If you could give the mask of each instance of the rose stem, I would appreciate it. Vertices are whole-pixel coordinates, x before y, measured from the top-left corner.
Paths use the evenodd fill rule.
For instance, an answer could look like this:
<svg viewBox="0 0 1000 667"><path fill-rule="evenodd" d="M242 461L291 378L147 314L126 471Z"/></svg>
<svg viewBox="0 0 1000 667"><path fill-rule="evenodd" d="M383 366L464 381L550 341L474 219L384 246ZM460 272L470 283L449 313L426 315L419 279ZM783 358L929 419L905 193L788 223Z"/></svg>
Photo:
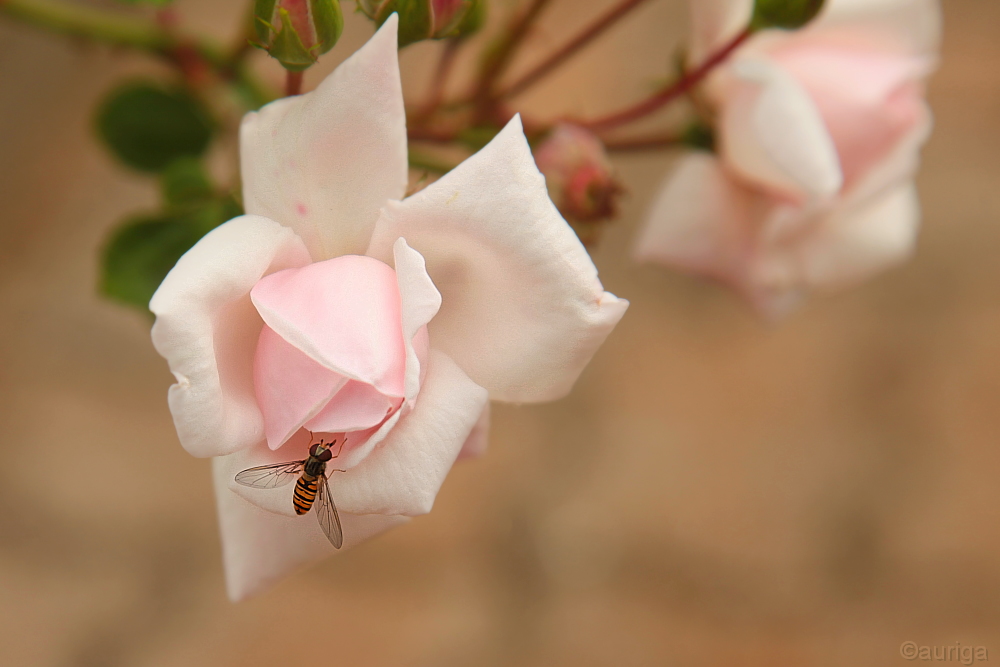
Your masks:
<svg viewBox="0 0 1000 667"><path fill-rule="evenodd" d="M479 120L487 119L493 110L494 103L493 88L497 79L505 70L520 44L527 34L531 25L551 0L532 0L531 4L519 16L515 17L497 43L488 50L489 55L486 59L471 97L475 105Z"/></svg>
<svg viewBox="0 0 1000 667"><path fill-rule="evenodd" d="M301 94L303 81L303 71L287 71L286 73L285 96L292 96Z"/></svg>
<svg viewBox="0 0 1000 667"><path fill-rule="evenodd" d="M504 99L516 96L550 73L578 51L615 24L632 10L647 0L624 0L597 19L581 33L518 80L494 96L498 99Z"/></svg>
<svg viewBox="0 0 1000 667"><path fill-rule="evenodd" d="M176 67L183 68L188 63L177 54L194 50L201 59L224 79L239 85L246 92L248 103L257 108L275 97L258 83L241 63L231 60L222 49L207 41L177 34L147 21L126 16L110 11L57 0L0 0L0 15L5 15L53 32L82 37L101 43L132 48L160 56Z"/></svg>
<svg viewBox="0 0 1000 667"><path fill-rule="evenodd" d="M458 37L446 41L429 89L428 96L423 108L413 120L418 123L432 115L440 105L443 99L446 85L460 47L464 40Z"/></svg>
<svg viewBox="0 0 1000 667"><path fill-rule="evenodd" d="M748 27L710 56L698 67L684 74L682 78L662 89L646 99L630 107L599 118L580 122L580 124L596 132L601 132L613 129L644 117L687 93L702 81L712 70L730 57L755 31Z"/></svg>
<svg viewBox="0 0 1000 667"><path fill-rule="evenodd" d="M605 147L608 151L615 152L636 152L676 147L684 144L683 139L676 135L663 135L659 136L638 137L613 141L608 141L604 142Z"/></svg>

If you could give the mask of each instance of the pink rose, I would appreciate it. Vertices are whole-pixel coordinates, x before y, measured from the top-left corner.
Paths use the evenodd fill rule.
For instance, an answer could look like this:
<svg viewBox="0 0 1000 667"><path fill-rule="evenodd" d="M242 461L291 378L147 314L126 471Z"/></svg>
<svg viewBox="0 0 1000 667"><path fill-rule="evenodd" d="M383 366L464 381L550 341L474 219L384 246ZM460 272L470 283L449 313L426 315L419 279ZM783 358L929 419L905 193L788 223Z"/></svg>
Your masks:
<svg viewBox="0 0 1000 667"><path fill-rule="evenodd" d="M719 155L693 154L684 159L656 199L637 247L638 257L721 279L743 292L761 311L777 315L795 305L807 291L848 286L906 258L912 251L919 222L919 208L913 181L919 160L919 150L930 133L931 117L923 98L923 79L935 65L940 23L937 0L829 0L820 18L799 32L762 31L711 77L704 90L716 112ZM693 59L701 59L745 26L752 8L752 0L698 0L692 3L694 30Z"/></svg>
<svg viewBox="0 0 1000 667"><path fill-rule="evenodd" d="M310 436L347 440L329 481L349 547L429 509L454 460L485 449L489 399L530 403L563 396L628 306L603 290L589 257L548 197L517 118L487 146L424 191L404 199L408 171L405 119L396 50L397 20L392 16L372 39L311 93L275 102L244 118L240 140L245 215L218 227L181 258L152 299L154 343L177 378L168 400L182 445L195 456L213 458L228 591L240 600L297 566L334 552L313 516L295 516L290 487L257 490L234 483L236 473L248 467L305 458Z"/></svg>

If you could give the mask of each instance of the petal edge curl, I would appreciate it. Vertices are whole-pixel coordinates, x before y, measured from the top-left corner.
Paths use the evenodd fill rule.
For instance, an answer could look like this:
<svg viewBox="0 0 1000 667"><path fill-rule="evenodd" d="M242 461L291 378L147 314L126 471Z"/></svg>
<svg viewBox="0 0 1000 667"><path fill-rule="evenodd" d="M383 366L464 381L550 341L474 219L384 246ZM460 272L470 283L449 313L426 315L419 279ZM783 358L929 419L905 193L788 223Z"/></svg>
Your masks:
<svg viewBox="0 0 1000 667"><path fill-rule="evenodd" d="M307 249L293 231L261 216L243 216L225 223L209 233L180 259L153 296L149 307L157 318L151 333L155 349L167 360L177 380L168 392L168 401L180 442L190 454L199 457L220 456L251 446L263 439L263 420L255 398L253 384L253 355L263 323L250 301L249 291L265 274L310 263Z"/></svg>
<svg viewBox="0 0 1000 667"><path fill-rule="evenodd" d="M604 291L589 255L549 198L544 180L534 161L517 116L488 145L426 189L400 202L390 202L381 212L367 254L388 261L395 241L401 237L425 258L428 273L442 296L442 308L429 326L432 347L447 353L478 385L488 388L493 399L522 402L553 400L568 393L581 371L625 312L628 302Z"/></svg>
<svg viewBox="0 0 1000 667"><path fill-rule="evenodd" d="M366 44L337 68L314 91L298 96L281 99L245 116L239 133L244 202L247 212L264 215L294 229L305 241L314 261L363 252L384 201L404 196L408 174L405 116L397 55L397 17L393 14Z"/></svg>

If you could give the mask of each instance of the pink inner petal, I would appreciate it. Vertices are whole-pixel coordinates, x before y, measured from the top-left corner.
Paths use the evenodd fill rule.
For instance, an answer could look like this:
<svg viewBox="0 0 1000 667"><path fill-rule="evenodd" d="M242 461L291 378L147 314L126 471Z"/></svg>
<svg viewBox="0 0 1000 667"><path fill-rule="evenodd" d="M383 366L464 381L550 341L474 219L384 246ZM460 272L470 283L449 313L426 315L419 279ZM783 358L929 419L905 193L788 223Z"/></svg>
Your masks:
<svg viewBox="0 0 1000 667"><path fill-rule="evenodd" d="M923 112L922 87L917 80L926 68L922 59L840 48L828 45L813 45L793 41L772 55L809 91L825 122L837 148L847 187L856 182L873 166L880 162L919 121Z"/></svg>
<svg viewBox="0 0 1000 667"><path fill-rule="evenodd" d="M363 256L346 255L300 268L274 273L261 280L252 290L251 297L266 324L287 341L327 369L371 385L384 395L404 397L405 350L403 338L400 295L394 270L378 260Z"/></svg>
<svg viewBox="0 0 1000 667"><path fill-rule="evenodd" d="M254 382L257 401L263 415L265 435L270 449L277 449L294 434L307 421L321 410L336 392L347 383L348 379L318 364L286 341L269 327L265 325L260 334L254 359Z"/></svg>
<svg viewBox="0 0 1000 667"><path fill-rule="evenodd" d="M364 430L377 426L389 415L397 409L402 402L402 398L392 398L384 396L371 386L351 379L319 413L305 424L305 428L313 432L336 433Z"/></svg>

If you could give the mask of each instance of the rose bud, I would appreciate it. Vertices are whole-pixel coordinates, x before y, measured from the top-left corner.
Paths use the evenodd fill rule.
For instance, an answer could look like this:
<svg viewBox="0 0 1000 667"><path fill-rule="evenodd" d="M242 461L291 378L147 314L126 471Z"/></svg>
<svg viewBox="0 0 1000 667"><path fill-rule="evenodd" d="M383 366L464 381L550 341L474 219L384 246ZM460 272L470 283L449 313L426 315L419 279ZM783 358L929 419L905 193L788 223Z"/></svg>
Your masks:
<svg viewBox="0 0 1000 667"><path fill-rule="evenodd" d="M421 40L465 36L473 33L481 27L485 13L486 0L358 0L358 7L360 11L374 21L379 26L393 13L399 14L399 46L404 46Z"/></svg>
<svg viewBox="0 0 1000 667"><path fill-rule="evenodd" d="M343 17L338 0L255 0L254 25L259 41L254 45L265 50L289 71L302 71L314 64L320 55L330 50L336 43L343 29Z"/></svg>
<svg viewBox="0 0 1000 667"><path fill-rule="evenodd" d="M615 216L617 212L617 200L623 189L613 176L613 169L603 145L598 138L588 131L576 125L559 124L535 150L536 164L545 177L550 196L561 212L576 230L585 244L595 240L599 223Z"/></svg>

